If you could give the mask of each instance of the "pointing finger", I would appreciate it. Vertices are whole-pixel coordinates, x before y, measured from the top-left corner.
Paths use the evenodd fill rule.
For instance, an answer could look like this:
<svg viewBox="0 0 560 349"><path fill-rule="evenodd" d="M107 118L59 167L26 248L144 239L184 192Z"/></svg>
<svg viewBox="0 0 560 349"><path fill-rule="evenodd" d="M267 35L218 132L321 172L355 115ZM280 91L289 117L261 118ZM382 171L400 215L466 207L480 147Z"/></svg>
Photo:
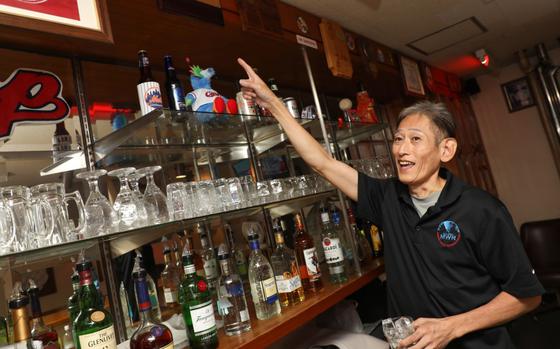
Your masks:
<svg viewBox="0 0 560 349"><path fill-rule="evenodd" d="M239 58L237 60L238 62L246 72L249 78L255 78L257 75L249 64L246 63L243 59Z"/></svg>

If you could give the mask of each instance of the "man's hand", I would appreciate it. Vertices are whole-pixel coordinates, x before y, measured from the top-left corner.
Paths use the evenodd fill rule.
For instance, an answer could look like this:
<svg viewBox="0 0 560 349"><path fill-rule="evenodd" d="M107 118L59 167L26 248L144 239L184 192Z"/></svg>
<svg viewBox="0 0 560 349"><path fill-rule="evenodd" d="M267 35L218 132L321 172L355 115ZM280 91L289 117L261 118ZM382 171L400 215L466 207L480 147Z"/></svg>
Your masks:
<svg viewBox="0 0 560 349"><path fill-rule="evenodd" d="M246 99L255 99L257 104L269 110L273 109L273 103L280 101L277 96L270 90L266 84L255 72L250 65L246 63L242 58L238 58L238 62L244 69L248 78L239 80L239 82L242 87L243 97Z"/></svg>
<svg viewBox="0 0 560 349"><path fill-rule="evenodd" d="M415 330L413 334L399 342L399 348L420 349L442 349L446 347L449 342L456 338L454 334L455 325L450 317L438 319L432 318L419 318L413 322Z"/></svg>

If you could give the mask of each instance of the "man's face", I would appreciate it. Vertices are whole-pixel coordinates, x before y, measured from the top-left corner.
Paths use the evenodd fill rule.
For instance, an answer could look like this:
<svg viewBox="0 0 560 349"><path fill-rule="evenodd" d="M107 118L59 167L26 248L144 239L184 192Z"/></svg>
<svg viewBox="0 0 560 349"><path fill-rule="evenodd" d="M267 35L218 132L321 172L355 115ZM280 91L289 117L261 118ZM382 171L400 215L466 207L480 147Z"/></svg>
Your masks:
<svg viewBox="0 0 560 349"><path fill-rule="evenodd" d="M436 179L440 165L441 158L439 146L440 140L435 131L436 127L428 117L420 114L413 114L406 117L399 125L395 133L392 149L393 155L395 159L399 180L403 183L410 186L419 186L427 183L431 178Z"/></svg>

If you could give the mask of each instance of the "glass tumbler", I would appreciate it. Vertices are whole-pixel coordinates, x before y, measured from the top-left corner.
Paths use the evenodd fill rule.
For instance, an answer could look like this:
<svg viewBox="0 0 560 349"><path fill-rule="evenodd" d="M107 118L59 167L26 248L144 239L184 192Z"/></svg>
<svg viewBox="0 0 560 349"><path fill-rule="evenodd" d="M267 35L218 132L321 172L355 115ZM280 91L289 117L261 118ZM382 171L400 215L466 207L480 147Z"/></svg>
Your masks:
<svg viewBox="0 0 560 349"><path fill-rule="evenodd" d="M188 213L191 209L188 195L186 183L182 182L178 182L174 183L171 183L166 186L167 200L167 204L169 216L171 220L179 220L188 218Z"/></svg>

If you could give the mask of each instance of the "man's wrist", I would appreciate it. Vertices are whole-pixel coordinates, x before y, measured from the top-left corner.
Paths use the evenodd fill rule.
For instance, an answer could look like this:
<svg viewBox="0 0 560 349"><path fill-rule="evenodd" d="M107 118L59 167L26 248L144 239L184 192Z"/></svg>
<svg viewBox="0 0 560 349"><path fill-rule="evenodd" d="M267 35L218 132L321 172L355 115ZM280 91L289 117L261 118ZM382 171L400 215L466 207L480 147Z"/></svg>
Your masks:
<svg viewBox="0 0 560 349"><path fill-rule="evenodd" d="M468 321L464 315L456 315L448 318L450 322L450 325L452 329L451 331L452 339L456 339L462 337L466 334L468 333L467 327L468 323Z"/></svg>

